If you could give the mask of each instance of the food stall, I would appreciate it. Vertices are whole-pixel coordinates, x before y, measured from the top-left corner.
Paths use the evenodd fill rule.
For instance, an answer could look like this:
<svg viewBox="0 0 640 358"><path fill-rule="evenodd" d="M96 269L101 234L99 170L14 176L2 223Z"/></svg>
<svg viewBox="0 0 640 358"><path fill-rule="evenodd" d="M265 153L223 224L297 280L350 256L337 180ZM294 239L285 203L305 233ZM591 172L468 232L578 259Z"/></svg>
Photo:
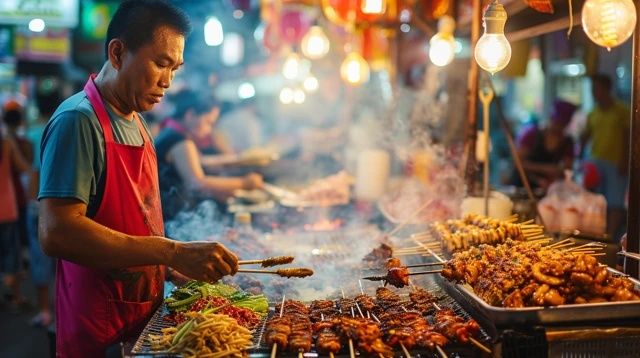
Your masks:
<svg viewBox="0 0 640 358"><path fill-rule="evenodd" d="M450 185L455 179L476 182L476 159L484 163L484 213L490 213L488 145L482 136L476 137L478 101L492 101L480 84L477 64L472 56L468 84L468 135L459 165L464 178L446 175L451 168L444 161L427 160L433 177L423 177L414 171L415 177L429 183L429 192L404 191L411 184L407 182L378 191L373 179L389 175L387 159L376 158L374 170L353 178L342 172L317 181L300 190L269 185L257 200L251 193L241 193L229 207L239 213L247 208L241 201L269 201L265 211L254 211L254 218L263 214L262 225L229 241L227 245L243 259L239 274L223 283L211 284L193 281L172 291L141 333L123 349L133 355L174 355L205 357L242 356L338 356L536 357L573 355L631 357L640 353L640 286L636 261L631 261L638 249L638 201L639 141L632 135L631 177L625 274L599 263L605 246L597 242L552 237L541 223L502 213L488 216L460 211L464 197ZM353 20L339 2L327 0L319 3L325 17L346 27L380 26L383 30L397 25L396 14L387 14L388 18L367 18L367 13ZM577 25L559 17L545 24L536 23L513 32L518 40ZM480 39L481 0L474 0L467 19L472 45ZM632 132L638 133L640 80L634 77ZM531 11L519 1L505 1L507 8L525 14ZM483 17L504 20L500 7L490 7ZM548 13L551 1L525 1ZM640 48L637 35L634 40L634 74L638 65ZM344 74L349 82L359 82L364 73ZM367 200L351 187L365 185ZM297 216L284 226L279 219ZM246 270L244 264L262 266ZM414 200L406 210L407 196ZM396 1L370 2L390 5Z"/></svg>

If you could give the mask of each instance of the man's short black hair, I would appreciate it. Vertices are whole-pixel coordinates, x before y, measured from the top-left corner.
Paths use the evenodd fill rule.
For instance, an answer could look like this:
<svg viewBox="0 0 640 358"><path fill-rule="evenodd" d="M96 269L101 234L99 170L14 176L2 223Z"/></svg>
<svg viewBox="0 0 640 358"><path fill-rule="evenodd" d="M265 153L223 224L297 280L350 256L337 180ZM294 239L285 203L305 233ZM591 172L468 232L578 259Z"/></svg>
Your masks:
<svg viewBox="0 0 640 358"><path fill-rule="evenodd" d="M127 0L120 4L109 24L105 44L105 54L108 60L108 46L111 40L117 38L122 40L130 51L134 52L142 46L151 42L155 31L159 27L165 25L174 29L185 36L189 34L191 30L190 20L184 11L164 0Z"/></svg>
<svg viewBox="0 0 640 358"><path fill-rule="evenodd" d="M612 83L611 79L608 75L600 73L596 74L591 77L591 80L593 84L597 84L599 85L606 90L609 91L612 89Z"/></svg>

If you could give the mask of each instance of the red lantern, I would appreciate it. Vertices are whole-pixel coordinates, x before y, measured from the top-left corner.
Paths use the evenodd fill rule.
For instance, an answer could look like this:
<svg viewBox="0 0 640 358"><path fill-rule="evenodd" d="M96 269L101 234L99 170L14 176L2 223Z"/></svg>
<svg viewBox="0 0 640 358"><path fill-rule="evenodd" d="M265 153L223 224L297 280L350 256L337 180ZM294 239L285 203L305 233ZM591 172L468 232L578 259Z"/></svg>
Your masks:
<svg viewBox="0 0 640 358"><path fill-rule="evenodd" d="M351 11L355 11L356 6L360 4L356 1L348 0L322 0L321 4L323 12L327 18L332 22L339 25L345 25L349 23L349 15Z"/></svg>
<svg viewBox="0 0 640 358"><path fill-rule="evenodd" d="M389 64L389 40L384 29L376 28L372 28L363 29L362 34L362 56L369 63L372 70L380 70L387 67Z"/></svg>

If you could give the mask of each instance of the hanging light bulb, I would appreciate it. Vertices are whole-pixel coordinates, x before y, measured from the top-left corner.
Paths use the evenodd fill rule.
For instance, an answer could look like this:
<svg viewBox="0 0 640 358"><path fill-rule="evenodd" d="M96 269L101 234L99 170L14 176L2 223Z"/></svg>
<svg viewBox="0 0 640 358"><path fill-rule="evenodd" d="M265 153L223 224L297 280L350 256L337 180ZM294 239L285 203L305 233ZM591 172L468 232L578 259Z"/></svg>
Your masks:
<svg viewBox="0 0 640 358"><path fill-rule="evenodd" d="M485 31L477 43L474 52L474 56L479 66L492 74L494 74L506 67L510 60L511 56L511 47L504 34L504 28L507 18L507 14L503 5L498 3L497 0L489 5L483 16L483 24Z"/></svg>
<svg viewBox="0 0 640 358"><path fill-rule="evenodd" d="M285 88L282 88L279 94L279 99L281 103L285 104L289 104L293 102L294 98L294 93L292 89L288 87L283 87Z"/></svg>
<svg viewBox="0 0 640 358"><path fill-rule="evenodd" d="M362 0L361 3L361 10L363 14L383 14L385 11L386 5L386 1L384 0Z"/></svg>
<svg viewBox="0 0 640 358"><path fill-rule="evenodd" d="M303 104L306 98L305 92L300 88L298 88L293 91L293 102L297 104Z"/></svg>
<svg viewBox="0 0 640 358"><path fill-rule="evenodd" d="M438 23L438 33L431 38L429 45L429 58L434 65L442 67L448 65L453 59L455 55L456 47L455 39L453 35L455 28L455 20L450 16L446 15L441 17Z"/></svg>
<svg viewBox="0 0 640 358"><path fill-rule="evenodd" d="M584 30L587 35L593 42L610 50L626 41L633 33L637 21L636 14L636 10L632 0L587 0L584 4L582 11L582 25Z"/></svg>
<svg viewBox="0 0 640 358"><path fill-rule="evenodd" d="M312 59L319 59L323 57L328 53L330 48L330 44L329 40L323 30L320 26L312 26L307 32L302 39L301 44L301 48L303 53L307 58Z"/></svg>
<svg viewBox="0 0 640 358"><path fill-rule="evenodd" d="M284 63L282 71L283 75L286 79L294 79L298 77L301 69L301 63L300 58L295 52L291 52L287 57Z"/></svg>
<svg viewBox="0 0 640 358"><path fill-rule="evenodd" d="M311 74L303 81L303 86L306 91L310 93L312 93L319 89L319 83L317 78Z"/></svg>
<svg viewBox="0 0 640 358"><path fill-rule="evenodd" d="M340 71L342 79L348 83L355 86L361 85L369 80L369 66L365 59L361 55L356 52L351 51L345 58L341 65Z"/></svg>

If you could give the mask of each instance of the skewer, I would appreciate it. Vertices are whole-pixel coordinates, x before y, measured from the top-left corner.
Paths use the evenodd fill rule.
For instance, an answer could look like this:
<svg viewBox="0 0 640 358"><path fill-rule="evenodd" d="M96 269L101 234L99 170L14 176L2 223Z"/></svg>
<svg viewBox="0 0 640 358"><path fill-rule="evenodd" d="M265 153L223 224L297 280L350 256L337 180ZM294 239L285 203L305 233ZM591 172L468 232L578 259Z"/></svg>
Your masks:
<svg viewBox="0 0 640 358"><path fill-rule="evenodd" d="M277 257L272 257L264 259L254 260L242 260L238 261L238 265L245 265L260 264L264 267L269 267L281 265L288 264L294 261L294 256L275 256Z"/></svg>
<svg viewBox="0 0 640 358"><path fill-rule="evenodd" d="M271 354L270 358L274 358L276 357L277 349L277 343L274 343L271 352ZM285 294L283 294L281 305L280 314L279 313L280 319L283 315L283 312L285 300Z"/></svg>
<svg viewBox="0 0 640 358"><path fill-rule="evenodd" d="M553 244L546 246L546 248L552 248L567 242L569 242L573 243L573 240L570 238L563 240Z"/></svg>
<svg viewBox="0 0 640 358"><path fill-rule="evenodd" d="M412 358L411 354L409 352L405 346L401 341L400 344L400 345L404 353L407 358Z"/></svg>
<svg viewBox="0 0 640 358"><path fill-rule="evenodd" d="M483 351L489 354L493 353L492 352L489 348L484 345L483 344L472 337L468 337L471 342L472 343L477 347Z"/></svg>
<svg viewBox="0 0 640 358"><path fill-rule="evenodd" d="M419 208L404 220L403 222L398 225L391 231L386 235L390 237L392 236L402 229L402 228L408 224L432 203L433 199L429 199L431 200L428 200Z"/></svg>
<svg viewBox="0 0 640 358"><path fill-rule="evenodd" d="M439 345L435 345L436 349L440 355L441 357L442 358L448 358L447 354L446 353Z"/></svg>
<svg viewBox="0 0 640 358"><path fill-rule="evenodd" d="M444 261L446 262L439 262L427 263L410 265L404 266L408 268L422 267L429 266L433 266L444 265L448 263L448 261Z"/></svg>
<svg viewBox="0 0 640 358"><path fill-rule="evenodd" d="M565 243L561 245L559 245L552 247L552 249L557 250L561 249L562 248L568 248L575 244L574 242L568 242L570 243ZM547 248L550 248L548 245Z"/></svg>
<svg viewBox="0 0 640 358"><path fill-rule="evenodd" d="M589 242L591 243L584 244L570 249L567 251L573 251L578 250L582 248L599 249L604 249L608 245L594 242Z"/></svg>
<svg viewBox="0 0 640 358"><path fill-rule="evenodd" d="M349 337L348 342L349 346L350 358L355 358L355 352L353 344L353 340L350 338ZM343 288L340 288L343 299L346 298ZM353 310L353 307L351 307L351 311L352 317L355 317L355 314Z"/></svg>
<svg viewBox="0 0 640 358"><path fill-rule="evenodd" d="M413 272L409 273L409 276L418 275L429 274L433 274L440 273L443 271L441 270L432 270L430 271L425 271Z"/></svg>
<svg viewBox="0 0 640 358"><path fill-rule="evenodd" d="M243 273L250 273L269 274L273 274L288 278L293 277L305 277L313 275L313 270L306 268L286 268L284 269L272 270L250 269L240 269L236 272Z"/></svg>

